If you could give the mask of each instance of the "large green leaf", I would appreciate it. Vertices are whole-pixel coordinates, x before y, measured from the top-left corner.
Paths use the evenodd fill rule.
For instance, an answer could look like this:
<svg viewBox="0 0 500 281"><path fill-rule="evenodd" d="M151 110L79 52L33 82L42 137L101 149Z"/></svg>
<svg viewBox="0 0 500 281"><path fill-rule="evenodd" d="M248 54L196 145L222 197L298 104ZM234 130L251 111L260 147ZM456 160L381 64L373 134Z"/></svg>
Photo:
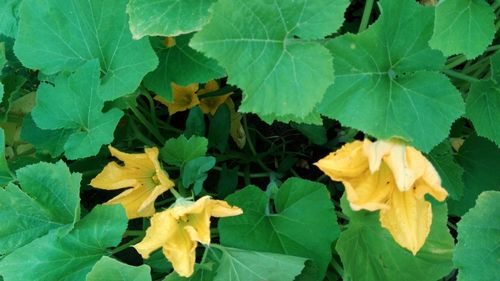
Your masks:
<svg viewBox="0 0 500 281"><path fill-rule="evenodd" d="M217 272L214 281L260 281L264 280L269 281L293 281L297 275L299 275L304 267L304 264L307 259L304 258L273 253L259 252L230 248L223 248L223 252Z"/></svg>
<svg viewBox="0 0 500 281"><path fill-rule="evenodd" d="M2 0L2 4L0 6L0 34L10 37L16 37L17 28L18 24L17 23L19 10L19 6L22 0Z"/></svg>
<svg viewBox="0 0 500 281"><path fill-rule="evenodd" d="M466 102L466 116L471 119L478 134L488 138L500 146L500 132L499 128L500 120L500 71L497 70L500 68L500 52L497 52L491 59L491 77L487 80L480 81L472 83Z"/></svg>
<svg viewBox="0 0 500 281"><path fill-rule="evenodd" d="M492 41L495 34L495 15L493 9L483 0L448 0L444 1L440 1L436 7L434 33L429 43L431 47L440 50L447 56L458 54L464 54L469 59L474 58L481 54Z"/></svg>
<svg viewBox="0 0 500 281"><path fill-rule="evenodd" d="M102 145L110 143L113 139L113 133L116 126L123 114L120 110L114 108L105 113L102 112L104 101L99 98L99 69L97 60L93 60L84 64L73 73L69 75L62 73L55 78L55 86L48 84L41 84L38 89L37 94L37 103L32 112L32 116L36 124L42 129L56 130L59 129L73 129L73 133L69 137L64 146L65 154L68 159L76 159L96 155Z"/></svg>
<svg viewBox="0 0 500 281"><path fill-rule="evenodd" d="M189 41L193 35L189 34L180 36L175 38L175 45L171 47L165 46L162 38L153 38L152 43L159 57L160 61L158 68L144 77L144 83L147 88L170 101L172 100L172 94L171 83L185 86L197 82L206 82L212 79L219 78L225 76L225 72L218 64L215 60L207 58L202 54L194 50L188 46Z"/></svg>
<svg viewBox="0 0 500 281"><path fill-rule="evenodd" d="M458 200L462 197L464 188L463 176L464 170L454 159L451 145L447 140L434 148L427 156L429 160L433 165L437 171L440 176L442 181L442 186L449 192L449 197L453 199Z"/></svg>
<svg viewBox="0 0 500 281"><path fill-rule="evenodd" d="M5 136L4 131L1 127L0 130L0 186L2 186L6 184L12 180L12 175L5 157ZM1 209L1 204L0 207Z"/></svg>
<svg viewBox="0 0 500 281"><path fill-rule="evenodd" d="M26 141L33 145L36 148L37 152L48 153L53 157L57 157L64 152L64 145L72 133L72 129L45 130L38 128L32 117L29 113L24 119L22 124L21 139Z"/></svg>
<svg viewBox="0 0 500 281"><path fill-rule="evenodd" d="M228 202L243 209L243 215L221 219L219 223L220 239L222 245L257 251L270 252L310 258L313 262L315 269L315 275L310 276L311 280L319 280L323 277L331 257L331 243L340 235L333 206L329 199L330 195L323 185L298 178L292 178L283 183L274 197L274 206L273 206L267 194L254 186L249 186L227 197ZM277 212L271 211L273 207Z"/></svg>
<svg viewBox="0 0 500 281"><path fill-rule="evenodd" d="M217 0L159 0L155 1L145 0L130 0L127 8L127 12L130 17L130 28L135 40L147 35L152 36L174 36L199 30L205 24L209 21L211 14L210 6Z"/></svg>
<svg viewBox="0 0 500 281"><path fill-rule="evenodd" d="M181 135L177 138L173 138L166 141L163 148L161 149L160 153L163 160L170 165L181 167L186 163L191 160L205 155L207 151L208 147L208 141L206 138L193 135L189 139L184 136L185 135Z"/></svg>
<svg viewBox="0 0 500 281"><path fill-rule="evenodd" d="M20 9L20 17L18 34L14 46L15 53L24 65L30 68L39 69L46 74L53 74L62 70L73 70L89 60L99 59L102 76L102 88L100 92L101 97L107 100L111 100L132 92L137 88L144 75L155 68L158 61L147 39L133 40L129 30L125 8L127 0L108 0L104 3L100 0L24 0Z"/></svg>
<svg viewBox="0 0 500 281"><path fill-rule="evenodd" d="M252 112L262 115L287 116L291 121L295 119L299 122L313 110L314 106L320 102L328 86L332 84L334 76L331 56L321 44L312 40L321 39L337 30L344 20L343 14L348 4L346 0L331 1L327 0L308 1L304 0L291 1L287 0L270 1L266 0L219 0L213 7L214 11L213 18L192 39L190 45L194 48L203 52L208 56L217 59L222 66L226 68L229 78L228 83L239 86L243 91L244 97L239 111Z"/></svg>
<svg viewBox="0 0 500 281"><path fill-rule="evenodd" d="M500 209L498 205L500 201L500 192L496 191L487 191L480 194L475 207L471 209L462 218L458 225L458 243L455 250L454 257L454 264L459 268L458 281L495 280L500 276L500 267L498 267L498 262L500 258L500 249L497 244L500 240Z"/></svg>
<svg viewBox="0 0 500 281"><path fill-rule="evenodd" d="M112 205L110 206L97 206L86 216L75 224L75 228L65 236L59 237L56 233L52 232L18 249L0 261L0 273L6 281L18 281L22 280L39 281L83 281L94 265L101 257L107 254L107 247L116 246L121 240L122 235L126 228L128 220L122 205Z"/></svg>
<svg viewBox="0 0 500 281"><path fill-rule="evenodd" d="M26 244L56 228L62 227L61 231L66 232L72 229L74 223L79 219L80 205L80 199L79 195L81 174L72 174L64 162L60 161L54 164L46 163L39 163L22 168L17 171L17 178L22 189L13 184L9 184L5 189L0 189L0 219L3 223L0 229L0 254L6 254Z"/></svg>
<svg viewBox="0 0 500 281"><path fill-rule="evenodd" d="M397 137L405 139L424 152L428 152L448 135L451 123L463 113L464 105L460 94L445 76L437 72L442 69L445 59L439 51L431 50L428 46L428 41L432 33L433 21L433 9L422 5L412 0L380 0L381 16L368 30L358 35L348 34L336 38L326 45L333 55L336 77L334 85L329 88L322 103L318 107L319 112L329 117L337 119L344 125L359 129L366 133L382 139Z"/></svg>
<svg viewBox="0 0 500 281"><path fill-rule="evenodd" d="M492 142L484 138L475 136L470 136L461 147L456 158L458 162L464 169L464 180L465 186L463 196L460 200L448 200L451 215L461 216L474 205L477 198L480 193L487 190L500 190L500 149Z"/></svg>
<svg viewBox="0 0 500 281"><path fill-rule="evenodd" d="M146 265L139 266L137 267L128 265L111 258L104 256L97 262L87 276L85 281L151 281L150 268Z"/></svg>
<svg viewBox="0 0 500 281"><path fill-rule="evenodd" d="M344 266L344 280L369 281L376 280L393 281L434 281L448 274L453 268L452 260L454 241L447 228L447 209L445 204L433 205L433 220L430 233L425 243L416 256L396 243L388 231L380 226L379 212L352 211L343 197L342 203L343 212L349 216L349 224L347 230L342 232L337 242L336 248Z"/></svg>

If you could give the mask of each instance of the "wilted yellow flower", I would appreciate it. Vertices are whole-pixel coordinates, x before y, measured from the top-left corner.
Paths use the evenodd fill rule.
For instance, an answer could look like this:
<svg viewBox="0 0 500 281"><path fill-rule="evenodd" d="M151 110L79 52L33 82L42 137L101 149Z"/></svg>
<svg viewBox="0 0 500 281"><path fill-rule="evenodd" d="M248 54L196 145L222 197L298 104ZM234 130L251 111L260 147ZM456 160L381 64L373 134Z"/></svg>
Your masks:
<svg viewBox="0 0 500 281"><path fill-rule="evenodd" d="M232 92L227 94L219 96L203 98L200 101L199 107L205 115L209 113L214 116L219 106L223 104L226 100L232 93ZM215 80L211 80L206 83L204 89L202 89L197 92L198 96L201 96L208 93L213 92L219 89L219 86Z"/></svg>
<svg viewBox="0 0 500 281"><path fill-rule="evenodd" d="M228 98L225 102L229 109L230 113L230 134L233 140L240 149L241 149L245 146L246 140L246 134L244 129L241 123L242 117L241 113L236 112L234 103L231 98Z"/></svg>
<svg viewBox="0 0 500 281"><path fill-rule="evenodd" d="M164 211L155 214L151 219L151 226L147 229L145 238L139 243L134 246L144 259L148 258L151 253L162 246L164 255L171 263L174 269L180 276L187 277L191 276L194 270L195 256L195 249L198 242L205 244L210 244L210 217L224 217L242 214L242 210L237 207L232 207L224 201L218 200L212 200L209 196L205 196L194 202L183 199L178 199L174 206Z"/></svg>
<svg viewBox="0 0 500 281"><path fill-rule="evenodd" d="M356 141L347 144L316 163L319 168L332 179L344 183L348 200L352 209L357 210L363 209L371 211L380 210L380 224L389 231L397 243L410 251L415 255L423 245L429 233L432 220L432 213L431 204L425 200L424 195L428 193L439 201L443 201L447 197L448 193L441 185L440 177L432 165L418 150L395 140L372 142L366 139L364 142Z"/></svg>
<svg viewBox="0 0 500 281"><path fill-rule="evenodd" d="M158 148L145 148L145 153L131 154L125 153L118 150L111 146L108 147L112 155L124 163L123 166L115 162L108 163L104 168L90 183L93 187L101 189L112 190L132 187L105 203L108 204L123 204L129 219L140 217L147 217L155 214L154 202L158 196L174 186L174 184L169 178L167 173L162 169L158 160L159 153Z"/></svg>
<svg viewBox="0 0 500 281"><path fill-rule="evenodd" d="M155 96L154 99L167 106L170 116L177 112L184 111L193 107L199 104L200 102L197 95L195 94L199 87L198 83L194 83L189 85L185 87L178 85L172 82L171 84L173 95L173 102L169 102L160 96Z"/></svg>

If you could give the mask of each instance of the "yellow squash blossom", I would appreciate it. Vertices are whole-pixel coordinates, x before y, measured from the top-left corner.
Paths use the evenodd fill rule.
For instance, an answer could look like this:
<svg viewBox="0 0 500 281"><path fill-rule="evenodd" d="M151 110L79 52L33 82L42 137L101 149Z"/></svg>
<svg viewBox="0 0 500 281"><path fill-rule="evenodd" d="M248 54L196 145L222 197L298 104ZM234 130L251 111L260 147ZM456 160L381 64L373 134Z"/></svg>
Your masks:
<svg viewBox="0 0 500 281"><path fill-rule="evenodd" d="M151 226L147 229L145 238L139 243L134 246L144 259L148 258L151 253L162 246L164 255L171 263L175 271L181 276L188 277L193 274L195 261L195 249L198 242L205 244L210 244L210 217L224 217L242 214L242 210L237 207L232 207L224 201L218 200L212 200L209 196L205 196L194 202L183 199L178 200L173 207L161 212L155 214L151 219Z"/></svg>
<svg viewBox="0 0 500 281"><path fill-rule="evenodd" d="M429 233L432 220L431 204L425 200L424 195L429 194L438 200L443 201L448 195L447 191L442 187L440 178L434 167L418 150L395 140L372 142L368 140L356 141L347 144L316 163L319 168L333 180L340 181L344 184L348 200L352 209L357 210L364 209L370 211L380 210L380 224L389 231L397 243L410 251L415 255L423 245Z"/></svg>
<svg viewBox="0 0 500 281"><path fill-rule="evenodd" d="M200 102L197 95L195 94L198 89L199 85L196 83L191 84L185 87L176 84L172 82L171 84L173 95L173 102L170 102L160 96L155 96L154 99L158 101L167 106L170 116L178 112L184 111L193 107L199 104Z"/></svg>
<svg viewBox="0 0 500 281"><path fill-rule="evenodd" d="M228 98L232 93L232 92L227 94L219 96L211 97L204 98L200 100L200 102L199 106L202 111L204 114L208 114L215 115L216 112L219 106L223 104ZM205 85L204 89L199 90L197 94L201 96L208 93L213 92L219 89L219 86L215 80L208 81Z"/></svg>
<svg viewBox="0 0 500 281"><path fill-rule="evenodd" d="M108 204L122 204L126 211L127 217L130 219L141 217L147 217L155 214L154 202L158 196L174 186L174 184L169 178L167 173L162 169L158 160L159 151L158 148L145 148L145 153L132 154L124 153L109 145L109 149L112 155L123 162L123 166L115 162L108 163L100 173L91 181L90 185L96 188L109 190L113 190L131 187L105 203Z"/></svg>

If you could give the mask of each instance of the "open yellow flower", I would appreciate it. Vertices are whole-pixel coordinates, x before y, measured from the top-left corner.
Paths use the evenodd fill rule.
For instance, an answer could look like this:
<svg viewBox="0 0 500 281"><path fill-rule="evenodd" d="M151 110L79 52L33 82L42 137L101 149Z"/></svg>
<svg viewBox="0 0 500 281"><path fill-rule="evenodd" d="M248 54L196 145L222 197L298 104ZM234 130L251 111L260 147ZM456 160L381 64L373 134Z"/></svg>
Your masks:
<svg viewBox="0 0 500 281"><path fill-rule="evenodd" d="M224 201L218 200L212 200L209 196L205 196L194 202L183 199L178 200L174 206L162 212L156 213L151 219L151 226L147 229L145 238L139 243L134 246L144 259L148 258L151 253L162 246L164 255L171 263L174 269L180 276L187 277L191 276L194 272L195 254L195 249L198 242L205 244L210 244L210 217L224 217L242 214L242 210L237 207L232 207Z"/></svg>
<svg viewBox="0 0 500 281"><path fill-rule="evenodd" d="M202 111L204 114L208 114L215 115L216 112L219 106L223 104L226 100L232 93L232 92L227 94L219 96L211 97L204 98L200 100L200 102L199 106ZM204 89L202 89L197 92L198 96L201 96L208 93L213 92L219 89L219 86L215 80L211 80L206 83Z"/></svg>
<svg viewBox="0 0 500 281"><path fill-rule="evenodd" d="M365 209L371 211L380 210L380 224L389 231L397 243L410 251L415 255L423 245L429 233L432 220L432 213L431 204L424 199L425 194L429 194L441 202L447 197L448 193L441 185L440 177L432 165L418 150L395 140L372 142L368 140L356 141L347 144L315 163L321 170L333 180L340 181L344 184L348 200L352 209L357 210Z"/></svg>
<svg viewBox="0 0 500 281"><path fill-rule="evenodd" d="M172 82L171 84L173 95L173 102L170 102L160 96L155 96L154 99L167 106L170 116L178 112L184 111L193 107L199 104L200 102L196 93L199 87L198 83L194 83L189 85L185 87L178 85Z"/></svg>
<svg viewBox="0 0 500 281"><path fill-rule="evenodd" d="M122 204L126 211L127 217L130 219L141 217L147 217L155 214L154 202L158 196L174 186L174 184L169 178L167 173L162 169L158 160L159 153L158 148L145 148L145 153L131 154L125 153L118 150L111 146L108 147L112 155L124 163L123 166L115 162L108 163L100 173L91 181L90 185L96 188L109 190L113 190L131 187L110 200L105 204Z"/></svg>

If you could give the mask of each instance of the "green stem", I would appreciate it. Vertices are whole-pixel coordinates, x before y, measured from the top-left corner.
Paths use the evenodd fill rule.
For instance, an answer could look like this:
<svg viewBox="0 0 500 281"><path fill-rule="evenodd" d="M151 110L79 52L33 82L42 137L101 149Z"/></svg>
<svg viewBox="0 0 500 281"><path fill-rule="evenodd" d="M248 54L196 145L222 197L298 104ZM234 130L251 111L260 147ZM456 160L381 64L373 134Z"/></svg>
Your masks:
<svg viewBox="0 0 500 281"><path fill-rule="evenodd" d="M148 146L152 147L156 146L156 144L148 138L142 134L139 129L135 123L132 118L129 118L129 122L131 127L134 132L134 137Z"/></svg>
<svg viewBox="0 0 500 281"><path fill-rule="evenodd" d="M145 117L134 107L130 107L129 109L130 109L136 118L140 121L142 125L147 128L152 135L162 144L166 141L165 140L161 135L157 129L157 128L147 121Z"/></svg>
<svg viewBox="0 0 500 281"><path fill-rule="evenodd" d="M180 199L183 198L177 190L176 191L173 187L169 189L172 194L173 194L176 199Z"/></svg>
<svg viewBox="0 0 500 281"><path fill-rule="evenodd" d="M374 0L366 0L362 17L358 32L359 33L367 29L369 21L371 15L372 7L373 9Z"/></svg>
<svg viewBox="0 0 500 281"><path fill-rule="evenodd" d="M270 176L271 174L266 172L262 173L252 173L248 175L245 175L247 174L241 172L237 172L237 175L240 177L244 177L248 176L250 178L266 178ZM222 167L221 167L216 166L212 169L218 171L222 171Z"/></svg>
<svg viewBox="0 0 500 281"><path fill-rule="evenodd" d="M459 72L452 70L449 69L441 71L451 77L466 81L471 82L476 82L480 80L475 78L476 77L469 76Z"/></svg>
<svg viewBox="0 0 500 281"><path fill-rule="evenodd" d="M249 133L247 121L245 116L244 114L242 119L243 121L243 126L247 139L247 143L253 156L254 156L254 159L262 168L263 169L268 172L274 172L269 168L262 162L260 158L256 157L257 155L257 153Z"/></svg>
<svg viewBox="0 0 500 281"><path fill-rule="evenodd" d="M339 265L341 264L338 264L336 260L332 258L330 263L337 273L342 277L343 277L343 268Z"/></svg>
<svg viewBox="0 0 500 281"><path fill-rule="evenodd" d="M126 232L125 230L124 236L143 236L145 235L145 231L143 230L127 230Z"/></svg>
<svg viewBox="0 0 500 281"><path fill-rule="evenodd" d="M237 90L238 88L234 86L227 85L215 91L211 92L201 95L198 96L199 100L201 100L207 98L221 96Z"/></svg>
<svg viewBox="0 0 500 281"><path fill-rule="evenodd" d="M116 249L111 250L111 254L113 255L126 249L137 243L143 239L143 236L139 236L120 246L115 248Z"/></svg>

